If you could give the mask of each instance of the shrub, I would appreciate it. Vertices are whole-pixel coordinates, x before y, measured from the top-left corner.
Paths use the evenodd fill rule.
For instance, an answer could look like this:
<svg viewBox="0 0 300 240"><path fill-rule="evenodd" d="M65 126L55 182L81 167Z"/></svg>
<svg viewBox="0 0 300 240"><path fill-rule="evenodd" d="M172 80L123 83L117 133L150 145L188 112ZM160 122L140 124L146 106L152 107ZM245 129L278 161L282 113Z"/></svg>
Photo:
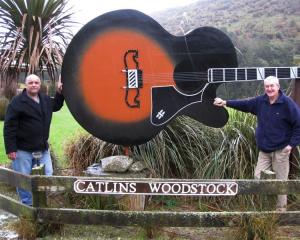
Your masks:
<svg viewBox="0 0 300 240"><path fill-rule="evenodd" d="M144 160L149 169L152 169L158 177L196 178L212 179L233 178L252 178L254 165L257 157L257 153L254 136L254 126L256 121L254 117L237 111L232 111L230 115L230 120L224 128L218 129L207 127L200 123L187 117L182 117L178 118L164 130L160 132L156 138L144 144L134 148L134 153Z"/></svg>
<svg viewBox="0 0 300 240"><path fill-rule="evenodd" d="M20 239L25 239L32 240L37 238L37 224L36 224L32 221L24 217L20 217L18 222L17 220L13 225L13 229L17 232Z"/></svg>
<svg viewBox="0 0 300 240"><path fill-rule="evenodd" d="M4 120L5 118L6 110L9 103L9 100L5 97L0 97L0 120Z"/></svg>
<svg viewBox="0 0 300 240"><path fill-rule="evenodd" d="M38 237L43 237L47 235L48 234L61 233L64 225L60 224L50 223L45 224L45 223L40 224L30 219L23 216L20 216L18 221L17 221L12 224L12 228L18 233L18 239L22 239L33 240L38 239Z"/></svg>
<svg viewBox="0 0 300 240"><path fill-rule="evenodd" d="M271 240L276 238L276 232L278 225L278 218L274 216L265 217L253 216L251 217L246 217L242 218L238 229L235 234L234 239L241 240L251 240L256 239Z"/></svg>
<svg viewBox="0 0 300 240"><path fill-rule="evenodd" d="M11 81L5 85L3 91L3 95L9 100L10 100L15 96L17 95L17 91L18 87L17 83L15 81Z"/></svg>
<svg viewBox="0 0 300 240"><path fill-rule="evenodd" d="M257 153L254 136L254 126L256 121L254 117L237 111L232 111L230 121L224 128L218 129L207 127L200 123L187 117L180 117L175 120L162 131L152 140L144 144L130 148L130 153L134 159L142 159L151 171L153 176L171 178L169 177L184 178L207 178L211 179L230 178L252 178L254 165L257 157ZM71 166L79 173L94 162L98 162L100 158L120 154L124 154L124 149L120 146L104 142L88 134L84 134L78 136L70 141L66 150L66 154Z"/></svg>
<svg viewBox="0 0 300 240"><path fill-rule="evenodd" d="M41 83L41 87L40 91L45 94L50 95L48 96L54 97L56 92L56 83L53 81L42 81Z"/></svg>
<svg viewBox="0 0 300 240"><path fill-rule="evenodd" d="M40 92L44 94L48 95L48 85L43 81L41 81L41 83Z"/></svg>
<svg viewBox="0 0 300 240"><path fill-rule="evenodd" d="M74 170L74 175L80 175L87 167L96 162L100 159L108 156L117 155L122 152L122 147L112 144L103 141L94 137L86 133L84 133L77 136L70 140L65 149L65 153L70 167Z"/></svg>

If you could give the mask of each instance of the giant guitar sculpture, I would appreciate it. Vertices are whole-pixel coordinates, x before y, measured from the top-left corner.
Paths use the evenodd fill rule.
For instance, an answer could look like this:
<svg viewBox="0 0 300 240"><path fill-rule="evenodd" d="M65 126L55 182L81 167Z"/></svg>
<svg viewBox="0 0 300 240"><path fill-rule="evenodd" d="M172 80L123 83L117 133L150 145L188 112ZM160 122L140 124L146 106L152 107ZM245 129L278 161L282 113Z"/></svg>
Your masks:
<svg viewBox="0 0 300 240"><path fill-rule="evenodd" d="M62 69L63 92L68 106L75 119L88 131L96 137L109 142L126 146L135 145L147 142L163 129L171 120L180 115L186 115L212 127L221 127L225 125L228 119L228 112L223 108L215 107L212 103L215 96L217 87L223 82L232 81L242 81L262 79L268 75L275 75L281 78L299 77L299 68L237 68L237 59L235 49L229 38L220 30L210 27L202 27L196 29L184 36L174 36L170 34L152 18L136 10L118 10L101 15L85 25L75 36L68 47L64 59Z"/></svg>

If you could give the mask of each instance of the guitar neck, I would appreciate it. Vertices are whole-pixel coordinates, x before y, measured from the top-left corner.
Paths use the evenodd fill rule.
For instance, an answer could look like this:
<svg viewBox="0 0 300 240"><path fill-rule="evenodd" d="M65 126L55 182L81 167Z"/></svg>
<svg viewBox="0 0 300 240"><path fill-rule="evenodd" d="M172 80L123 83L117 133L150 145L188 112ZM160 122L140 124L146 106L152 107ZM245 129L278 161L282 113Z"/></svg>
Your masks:
<svg viewBox="0 0 300 240"><path fill-rule="evenodd" d="M252 67L250 68L212 68L208 69L208 82L213 83L235 82L240 81L256 81L263 80L269 76L274 76L280 79L291 79L300 78L300 67L260 67L258 68Z"/></svg>

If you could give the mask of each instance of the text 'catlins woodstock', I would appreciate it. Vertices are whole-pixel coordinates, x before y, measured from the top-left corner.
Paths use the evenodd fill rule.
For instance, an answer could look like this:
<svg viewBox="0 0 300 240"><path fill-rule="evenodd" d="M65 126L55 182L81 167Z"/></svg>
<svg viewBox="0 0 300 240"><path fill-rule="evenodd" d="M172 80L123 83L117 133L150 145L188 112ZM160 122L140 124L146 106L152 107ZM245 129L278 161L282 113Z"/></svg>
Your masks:
<svg viewBox="0 0 300 240"><path fill-rule="evenodd" d="M123 181L83 180L76 180L74 183L74 190L76 193L89 194L127 194L158 195L214 195L227 196L236 195L238 191L238 184L234 182L173 182L133 181Z"/></svg>

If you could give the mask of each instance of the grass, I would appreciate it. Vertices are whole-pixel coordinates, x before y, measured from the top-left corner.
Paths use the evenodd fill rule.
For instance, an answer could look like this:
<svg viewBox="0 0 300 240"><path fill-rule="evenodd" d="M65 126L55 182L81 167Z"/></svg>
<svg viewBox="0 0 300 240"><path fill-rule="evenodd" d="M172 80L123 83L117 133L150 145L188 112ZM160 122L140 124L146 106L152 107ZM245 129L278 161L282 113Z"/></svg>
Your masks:
<svg viewBox="0 0 300 240"><path fill-rule="evenodd" d="M81 127L75 120L67 108L65 103L63 107L60 111L53 113L53 117L50 132L49 143L51 144L51 148L54 153L59 161L60 165L64 166L65 160L64 151L64 147L67 141L79 132L85 132ZM9 162L5 152L3 136L3 128L4 122L0 120L0 126L1 130L0 137L0 164L7 163Z"/></svg>

